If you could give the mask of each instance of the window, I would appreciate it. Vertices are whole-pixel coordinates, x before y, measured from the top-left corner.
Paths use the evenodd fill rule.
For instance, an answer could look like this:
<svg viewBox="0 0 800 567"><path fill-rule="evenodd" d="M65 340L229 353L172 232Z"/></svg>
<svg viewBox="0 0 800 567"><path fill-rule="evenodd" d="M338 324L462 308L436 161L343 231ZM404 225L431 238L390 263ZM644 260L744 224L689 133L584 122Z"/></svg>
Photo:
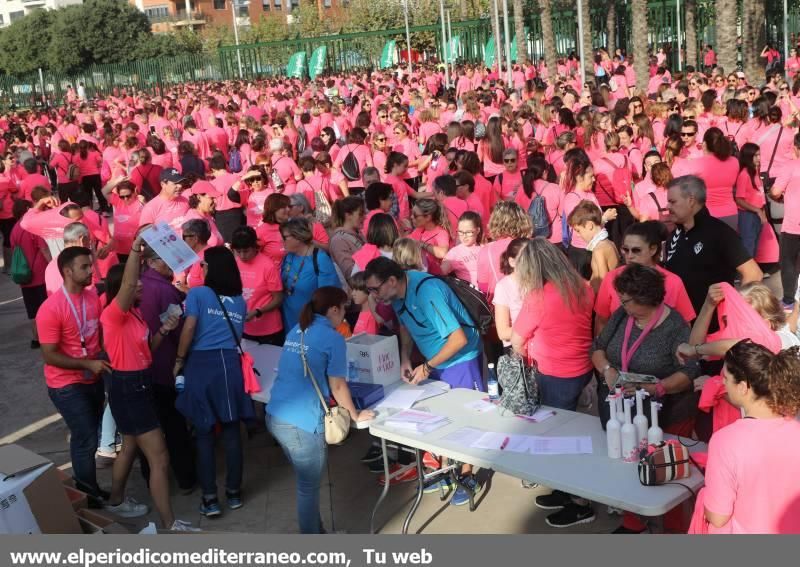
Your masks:
<svg viewBox="0 0 800 567"><path fill-rule="evenodd" d="M225 6L226 3L225 0L213 0L213 6L215 10L222 10L226 9Z"/></svg>
<svg viewBox="0 0 800 567"><path fill-rule="evenodd" d="M299 8L300 2L300 0L286 0L291 3L291 5L292 9Z"/></svg>
<svg viewBox="0 0 800 567"><path fill-rule="evenodd" d="M262 0L262 7L263 11L270 11L271 7L271 0Z"/></svg>
<svg viewBox="0 0 800 567"><path fill-rule="evenodd" d="M166 6L157 6L145 8L145 13L149 19L166 19L169 15L169 8Z"/></svg>
<svg viewBox="0 0 800 567"><path fill-rule="evenodd" d="M282 0L273 0L274 2L274 4L273 4L276 10L281 10L282 6Z"/></svg>
<svg viewBox="0 0 800 567"><path fill-rule="evenodd" d="M326 8L330 8L332 5L332 0L323 0L323 7Z"/></svg>
<svg viewBox="0 0 800 567"><path fill-rule="evenodd" d="M24 17L25 13L24 11L14 11L16 12L12 12L9 14L10 22L13 22L12 23L21 19Z"/></svg>

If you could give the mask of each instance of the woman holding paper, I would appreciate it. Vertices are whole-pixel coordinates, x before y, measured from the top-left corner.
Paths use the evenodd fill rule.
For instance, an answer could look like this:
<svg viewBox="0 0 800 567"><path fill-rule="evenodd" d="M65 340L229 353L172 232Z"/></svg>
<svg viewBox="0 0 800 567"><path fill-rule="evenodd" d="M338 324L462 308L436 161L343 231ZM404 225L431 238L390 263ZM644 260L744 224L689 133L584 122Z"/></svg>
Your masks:
<svg viewBox="0 0 800 567"><path fill-rule="evenodd" d="M288 333L279 362L277 376L271 391L271 398L267 407L266 426L280 445L295 469L296 479L298 521L301 533L324 533L320 515L320 481L325 469L327 454L323 421L324 410L312 381L314 379L325 400L332 395L338 405L348 411L353 421L371 420L375 414L369 410L356 410L346 381L347 371L347 350L344 338L335 330L343 321L349 299L344 291L335 287L325 286L316 290L299 315L299 322Z"/></svg>

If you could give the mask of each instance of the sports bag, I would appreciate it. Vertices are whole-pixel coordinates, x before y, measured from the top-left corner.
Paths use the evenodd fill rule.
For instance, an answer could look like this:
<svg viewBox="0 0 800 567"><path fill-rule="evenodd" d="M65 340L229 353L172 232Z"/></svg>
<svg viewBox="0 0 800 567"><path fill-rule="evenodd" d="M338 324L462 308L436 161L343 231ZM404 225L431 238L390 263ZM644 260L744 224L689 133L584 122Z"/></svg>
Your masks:
<svg viewBox="0 0 800 567"><path fill-rule="evenodd" d="M348 146L348 151L341 165L341 173L350 181L354 181L359 179L360 175L359 164L357 159L352 150L351 151Z"/></svg>
<svg viewBox="0 0 800 567"><path fill-rule="evenodd" d="M533 190L535 195L528 208L527 212L532 222L533 228L533 236L548 238L551 236L552 226L546 206L545 198L534 189Z"/></svg>
<svg viewBox="0 0 800 567"><path fill-rule="evenodd" d="M32 270L23 251L22 247L18 245L14 247L12 254L10 270L10 277L17 285L25 285L31 282L33 278Z"/></svg>
<svg viewBox="0 0 800 567"><path fill-rule="evenodd" d="M417 285L416 290L418 294L420 286L427 281L435 279L443 282L451 289L470 316L474 324L471 325L461 322L463 326L474 328L478 330L480 334L484 334L492 327L494 320L494 315L493 310L484 294L477 288L468 282L454 276L439 276L429 275L421 280Z"/></svg>
<svg viewBox="0 0 800 567"><path fill-rule="evenodd" d="M233 173L238 173L242 171L242 165L241 154L238 148L233 147L230 152L228 163L228 169Z"/></svg>
<svg viewBox="0 0 800 567"><path fill-rule="evenodd" d="M498 359L497 370L498 383L502 391L499 402L500 407L511 412L516 415L531 416L540 408L541 404L537 381L535 368L527 365L521 356L516 353L503 355Z"/></svg>

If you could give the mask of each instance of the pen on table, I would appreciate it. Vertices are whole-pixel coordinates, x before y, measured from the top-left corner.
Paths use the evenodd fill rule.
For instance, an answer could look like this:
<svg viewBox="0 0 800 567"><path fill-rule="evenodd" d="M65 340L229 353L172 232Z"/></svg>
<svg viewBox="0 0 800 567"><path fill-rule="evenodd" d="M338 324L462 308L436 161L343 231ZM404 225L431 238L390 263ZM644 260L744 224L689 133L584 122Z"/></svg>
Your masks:
<svg viewBox="0 0 800 567"><path fill-rule="evenodd" d="M500 450L504 450L507 446L510 441L510 439L509 437L505 437L500 447Z"/></svg>

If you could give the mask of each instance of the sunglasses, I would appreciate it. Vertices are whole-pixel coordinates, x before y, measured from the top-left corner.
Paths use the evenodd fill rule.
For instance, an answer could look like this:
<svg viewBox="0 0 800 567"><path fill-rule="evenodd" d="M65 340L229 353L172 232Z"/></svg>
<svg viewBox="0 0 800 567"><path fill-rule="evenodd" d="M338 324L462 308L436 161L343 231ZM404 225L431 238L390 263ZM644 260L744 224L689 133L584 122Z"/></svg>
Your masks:
<svg viewBox="0 0 800 567"><path fill-rule="evenodd" d="M518 161L515 159L503 159L504 163L515 163Z"/></svg>
<svg viewBox="0 0 800 567"><path fill-rule="evenodd" d="M386 140L386 138L385 137L381 137L379 138L375 138L375 141L378 142L385 142Z"/></svg>
<svg viewBox="0 0 800 567"><path fill-rule="evenodd" d="M685 137L694 137L696 134L696 132L681 132L680 135L682 138Z"/></svg>
<svg viewBox="0 0 800 567"><path fill-rule="evenodd" d="M623 246L621 249L623 253L628 254L639 254L644 250L640 247L627 247Z"/></svg>

